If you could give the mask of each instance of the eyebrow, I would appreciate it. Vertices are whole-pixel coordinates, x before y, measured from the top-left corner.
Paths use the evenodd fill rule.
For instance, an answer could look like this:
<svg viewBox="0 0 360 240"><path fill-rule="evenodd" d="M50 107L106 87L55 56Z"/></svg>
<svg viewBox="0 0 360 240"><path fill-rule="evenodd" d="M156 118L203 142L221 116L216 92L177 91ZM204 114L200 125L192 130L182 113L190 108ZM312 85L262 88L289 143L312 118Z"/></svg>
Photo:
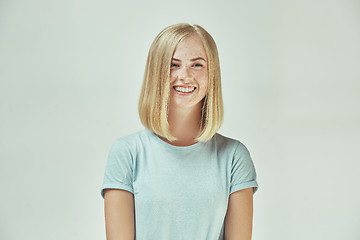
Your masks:
<svg viewBox="0 0 360 240"><path fill-rule="evenodd" d="M197 58L190 59L190 61L193 61L202 60L206 62L206 60L205 59L201 57L197 57ZM174 58L172 58L172 60L181 62L181 60Z"/></svg>

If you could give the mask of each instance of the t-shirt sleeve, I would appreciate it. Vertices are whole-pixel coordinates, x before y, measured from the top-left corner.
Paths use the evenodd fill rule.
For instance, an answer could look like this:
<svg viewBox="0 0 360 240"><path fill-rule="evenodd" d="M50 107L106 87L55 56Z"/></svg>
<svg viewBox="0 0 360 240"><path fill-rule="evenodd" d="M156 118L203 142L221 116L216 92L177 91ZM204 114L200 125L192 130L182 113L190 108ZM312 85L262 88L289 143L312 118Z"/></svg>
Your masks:
<svg viewBox="0 0 360 240"><path fill-rule="evenodd" d="M256 179L256 173L254 165L252 159L248 150L240 141L235 151L234 156L232 163L231 174L230 194L236 191L241 190L247 188L253 187L253 193L257 192L258 186Z"/></svg>
<svg viewBox="0 0 360 240"><path fill-rule="evenodd" d="M133 185L133 157L131 153L131 150L129 146L124 140L118 139L113 144L108 155L107 163L106 165L103 183L101 193L102 197L104 197L104 189L121 189L126 190L134 194Z"/></svg>

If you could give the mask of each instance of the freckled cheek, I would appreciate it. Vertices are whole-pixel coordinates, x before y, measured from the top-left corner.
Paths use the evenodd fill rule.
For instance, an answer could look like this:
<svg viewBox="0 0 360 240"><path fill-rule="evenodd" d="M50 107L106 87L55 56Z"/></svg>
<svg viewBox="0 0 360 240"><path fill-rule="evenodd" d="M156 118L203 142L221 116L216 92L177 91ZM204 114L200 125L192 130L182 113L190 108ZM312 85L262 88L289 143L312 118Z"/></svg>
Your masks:
<svg viewBox="0 0 360 240"><path fill-rule="evenodd" d="M194 76L198 79L208 79L208 74L203 72L197 72L193 74L195 75Z"/></svg>
<svg viewBox="0 0 360 240"><path fill-rule="evenodd" d="M174 73L170 73L170 82L173 82L176 78L176 74Z"/></svg>
<svg viewBox="0 0 360 240"><path fill-rule="evenodd" d="M208 78L208 74L198 74L196 80L197 78L197 80L199 84L200 85L204 87L207 87L209 79Z"/></svg>

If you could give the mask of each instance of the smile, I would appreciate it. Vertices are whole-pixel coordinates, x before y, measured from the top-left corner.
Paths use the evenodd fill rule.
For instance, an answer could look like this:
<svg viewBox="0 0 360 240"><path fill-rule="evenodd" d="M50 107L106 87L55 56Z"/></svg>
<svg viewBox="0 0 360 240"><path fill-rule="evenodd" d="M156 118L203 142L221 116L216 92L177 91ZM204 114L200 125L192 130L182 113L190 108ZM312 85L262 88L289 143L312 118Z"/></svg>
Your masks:
<svg viewBox="0 0 360 240"><path fill-rule="evenodd" d="M196 88L197 87L177 87L175 86L173 87L176 91L184 93L189 93L193 92Z"/></svg>

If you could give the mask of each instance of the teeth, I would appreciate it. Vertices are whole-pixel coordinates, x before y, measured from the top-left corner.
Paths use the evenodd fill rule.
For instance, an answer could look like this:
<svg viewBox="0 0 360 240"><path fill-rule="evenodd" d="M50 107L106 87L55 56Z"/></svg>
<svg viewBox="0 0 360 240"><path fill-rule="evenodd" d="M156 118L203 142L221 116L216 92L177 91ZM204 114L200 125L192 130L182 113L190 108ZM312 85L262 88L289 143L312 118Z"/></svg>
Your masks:
<svg viewBox="0 0 360 240"><path fill-rule="evenodd" d="M185 87L187 88L181 87L174 87L175 90L181 92L186 93L193 92L195 89L195 87Z"/></svg>

